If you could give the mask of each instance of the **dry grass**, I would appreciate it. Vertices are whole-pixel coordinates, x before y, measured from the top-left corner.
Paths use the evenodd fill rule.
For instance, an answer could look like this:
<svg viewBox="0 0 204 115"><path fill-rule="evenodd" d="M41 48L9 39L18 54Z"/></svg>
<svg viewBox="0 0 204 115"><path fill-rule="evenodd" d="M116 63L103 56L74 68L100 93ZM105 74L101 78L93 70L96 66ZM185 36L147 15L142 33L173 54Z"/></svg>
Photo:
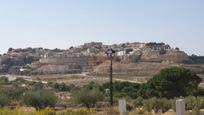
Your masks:
<svg viewBox="0 0 204 115"><path fill-rule="evenodd" d="M30 76L30 79L46 81L49 82L60 83L73 84L77 86L82 86L92 81L93 81L100 84L104 83L108 81L109 80L103 77L100 77L90 76L82 74L63 74L65 75L61 74L54 74L52 75L40 75Z"/></svg>

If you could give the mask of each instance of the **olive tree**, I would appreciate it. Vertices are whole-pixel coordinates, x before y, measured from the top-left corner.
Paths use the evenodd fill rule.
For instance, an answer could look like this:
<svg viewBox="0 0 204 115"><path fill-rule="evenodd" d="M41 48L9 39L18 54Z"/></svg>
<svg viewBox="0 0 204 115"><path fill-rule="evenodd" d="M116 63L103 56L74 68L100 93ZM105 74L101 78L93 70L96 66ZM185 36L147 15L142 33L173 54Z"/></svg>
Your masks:
<svg viewBox="0 0 204 115"><path fill-rule="evenodd" d="M84 87L82 88L78 91L74 93L72 97L73 97L73 99L74 103L78 104L82 104L88 108L90 108L94 106L97 102L103 99L103 96L98 87L91 87L93 88L88 87Z"/></svg>
<svg viewBox="0 0 204 115"><path fill-rule="evenodd" d="M28 92L23 96L23 100L26 105L35 107L37 110L48 107L51 107L55 106L56 102L57 102L57 98L54 94L54 93L48 91L40 90L38 91L32 91Z"/></svg>

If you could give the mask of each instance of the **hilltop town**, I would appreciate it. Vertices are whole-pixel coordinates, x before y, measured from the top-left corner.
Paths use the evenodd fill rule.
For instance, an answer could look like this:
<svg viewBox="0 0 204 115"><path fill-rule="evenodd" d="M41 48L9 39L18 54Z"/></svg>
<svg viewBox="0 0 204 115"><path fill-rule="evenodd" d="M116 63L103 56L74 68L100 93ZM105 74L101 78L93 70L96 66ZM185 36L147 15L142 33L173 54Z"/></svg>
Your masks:
<svg viewBox="0 0 204 115"><path fill-rule="evenodd" d="M170 64L177 63L181 64L182 63L196 63L203 62L204 59L202 57L192 56L188 56L184 51L180 51L179 48L171 48L168 44L151 42L149 43L141 43L137 42L131 43L126 43L109 45L105 45L100 42L92 42L90 43L86 43L82 45L75 47L72 46L68 49L55 49L33 48L17 49L9 48L7 53L0 56L0 73L5 74L9 73L10 74L20 74L24 75L43 74L68 74L88 72L93 72L96 68L101 66L107 63L107 57L105 51L110 48L114 49L116 51L115 55L114 60L116 64L126 64L124 65L139 63L146 63L144 62L153 63L166 63Z"/></svg>

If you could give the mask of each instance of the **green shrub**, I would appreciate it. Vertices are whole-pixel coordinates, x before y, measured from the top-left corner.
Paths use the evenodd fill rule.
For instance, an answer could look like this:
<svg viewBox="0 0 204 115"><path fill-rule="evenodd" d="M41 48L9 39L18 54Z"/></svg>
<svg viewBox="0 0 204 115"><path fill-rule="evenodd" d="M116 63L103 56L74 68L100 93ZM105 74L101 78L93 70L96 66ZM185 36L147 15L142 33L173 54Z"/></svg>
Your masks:
<svg viewBox="0 0 204 115"><path fill-rule="evenodd" d="M42 90L38 90L40 91L32 91L28 92L23 96L23 100L26 105L35 107L37 110L47 107L51 107L55 105L57 101L57 97L51 92L46 91Z"/></svg>
<svg viewBox="0 0 204 115"><path fill-rule="evenodd" d="M194 88L189 91L188 90L188 95L197 96L204 96L204 89L199 87L198 88Z"/></svg>
<svg viewBox="0 0 204 115"><path fill-rule="evenodd" d="M73 99L74 103L78 104L82 104L86 106L88 108L93 107L97 102L102 100L103 98L103 96L98 87L93 88L89 89L91 87L84 87L82 88L78 91L74 93L72 97L73 97Z"/></svg>
<svg viewBox="0 0 204 115"><path fill-rule="evenodd" d="M196 100L197 98L196 102L199 109L203 109L204 107L204 97L197 97Z"/></svg>
<svg viewBox="0 0 204 115"><path fill-rule="evenodd" d="M151 98L147 100L144 100L143 105L146 110L150 112L151 111L152 111L156 102L156 98Z"/></svg>
<svg viewBox="0 0 204 115"><path fill-rule="evenodd" d="M9 98L5 95L1 94L0 97L0 107L2 107L8 105L10 102Z"/></svg>
<svg viewBox="0 0 204 115"><path fill-rule="evenodd" d="M204 97L199 97L189 96L185 98L186 108L187 110L191 110L202 109L204 108Z"/></svg>
<svg viewBox="0 0 204 115"><path fill-rule="evenodd" d="M0 84L5 84L9 83L9 81L7 77L3 76L1 77L0 78Z"/></svg>
<svg viewBox="0 0 204 115"><path fill-rule="evenodd" d="M118 98L116 99L121 98L128 97L126 93L124 92L113 92L113 94L114 98ZM109 91L109 93L110 93L110 92Z"/></svg>
<svg viewBox="0 0 204 115"><path fill-rule="evenodd" d="M143 101L144 101L142 97L139 97L133 101L134 107L142 107L143 105Z"/></svg>
<svg viewBox="0 0 204 115"><path fill-rule="evenodd" d="M198 107L194 107L192 111L192 115L201 115L200 109Z"/></svg>
<svg viewBox="0 0 204 115"><path fill-rule="evenodd" d="M33 82L33 86L34 90L42 90L44 86L42 82Z"/></svg>
<svg viewBox="0 0 204 115"><path fill-rule="evenodd" d="M170 108L171 110L172 105L171 107L171 103L168 99L164 98L159 99L158 97L158 99L154 97L155 98L149 98L151 99L144 100L144 108L148 111L154 110L156 113L160 110L162 110L162 112L165 112L169 110Z"/></svg>
<svg viewBox="0 0 204 115"><path fill-rule="evenodd" d="M71 89L72 88L68 85L67 85L64 83L58 84L60 83L55 83L54 88L55 89L59 91L70 91Z"/></svg>
<svg viewBox="0 0 204 115"><path fill-rule="evenodd" d="M16 87L10 87L8 88L2 88L0 91L0 93L5 95L5 97L6 95L8 99L9 98L11 100L15 100L16 101L20 100L20 99L23 95L24 92L28 90L26 88Z"/></svg>
<svg viewBox="0 0 204 115"><path fill-rule="evenodd" d="M115 81L113 84L114 97L119 98L125 97L129 97L133 99L136 99L138 97L137 92L140 87L140 84L136 83L127 82L123 82ZM105 92L106 89L109 89L109 82L105 83L101 86L101 89Z"/></svg>
<svg viewBox="0 0 204 115"><path fill-rule="evenodd" d="M186 109L188 110L192 110L196 105L196 98L193 96L189 96L185 98Z"/></svg>

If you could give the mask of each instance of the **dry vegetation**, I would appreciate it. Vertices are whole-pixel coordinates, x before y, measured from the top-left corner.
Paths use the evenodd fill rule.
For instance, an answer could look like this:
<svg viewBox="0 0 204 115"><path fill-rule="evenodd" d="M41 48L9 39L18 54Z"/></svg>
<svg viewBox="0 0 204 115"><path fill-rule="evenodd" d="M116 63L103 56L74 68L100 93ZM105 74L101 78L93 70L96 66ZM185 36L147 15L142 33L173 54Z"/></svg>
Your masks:
<svg viewBox="0 0 204 115"><path fill-rule="evenodd" d="M152 76L156 74L162 69L174 66L180 66L185 67L197 72L200 77L203 78L204 78L204 65L202 64L171 64L166 62L160 63L145 62L133 63L129 64L123 63L114 62L113 67L113 76L114 80L121 81L127 81L132 82L141 83L145 82L151 78L152 78ZM61 83L74 84L80 86L85 84L91 81L93 81L101 84L102 83L107 82L109 79L108 70L109 66L109 62L108 61L104 63L99 65L100 66L95 67L94 71L90 72L91 73L73 74L61 74L41 75L37 75L27 76L28 79L45 81L48 82L54 82ZM203 86L202 83L201 86Z"/></svg>

